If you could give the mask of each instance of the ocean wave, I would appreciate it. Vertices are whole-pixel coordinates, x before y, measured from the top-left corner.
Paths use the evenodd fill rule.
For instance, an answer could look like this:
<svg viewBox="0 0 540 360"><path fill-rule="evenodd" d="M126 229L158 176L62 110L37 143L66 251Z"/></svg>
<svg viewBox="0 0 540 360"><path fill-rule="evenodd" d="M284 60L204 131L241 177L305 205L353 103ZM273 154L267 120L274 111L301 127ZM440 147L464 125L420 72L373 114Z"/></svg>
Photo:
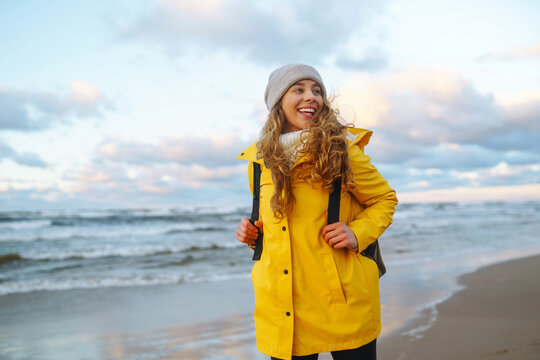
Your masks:
<svg viewBox="0 0 540 360"><path fill-rule="evenodd" d="M139 246L122 247L114 246L105 246L100 248L77 250L54 252L31 252L22 254L21 257L26 260L53 261L75 259L92 259L112 257L133 257L150 256L167 254L171 254L176 252L180 252L184 249L179 246L179 248L160 246L143 245Z"/></svg>
<svg viewBox="0 0 540 360"><path fill-rule="evenodd" d="M192 252L209 251L223 250L242 246L243 244L229 243L224 245L211 244L200 246L190 245L192 246L168 246L144 245L124 247L112 246L105 246L101 248L55 252L46 252L40 251L17 254L20 260L55 261L74 259L92 259L112 257L137 257L152 256Z"/></svg>
<svg viewBox="0 0 540 360"><path fill-rule="evenodd" d="M68 226L86 226L115 225L124 224L129 225L152 222L166 223L175 222L183 223L186 222L198 222L207 218L216 221L231 220L236 218L240 215L248 214L249 208L242 206L221 206L219 207L200 207L145 209L119 209L97 210L57 210L33 212L18 211L4 212L0 212L0 228L7 227L46 226L64 227Z"/></svg>
<svg viewBox="0 0 540 360"><path fill-rule="evenodd" d="M206 231L210 232L217 231L224 231L231 230L224 227L208 226L193 226L185 228L178 229L180 228L174 228L169 230L164 233L168 234L183 233L190 232L201 232Z"/></svg>
<svg viewBox="0 0 540 360"><path fill-rule="evenodd" d="M199 222L206 219L212 219L215 221L221 221L223 217L229 215L228 213L205 213L187 212L185 213L155 214L112 214L105 216L84 216L76 215L51 218L51 226L63 227L78 226L118 225L134 225L152 223L182 223Z"/></svg>
<svg viewBox="0 0 540 360"><path fill-rule="evenodd" d="M220 215L241 214L252 211L250 207L243 206L234 206L222 206L216 207L212 206L202 207L196 207L192 210L199 215L206 215L211 217L213 215Z"/></svg>
<svg viewBox="0 0 540 360"><path fill-rule="evenodd" d="M128 278L112 278L90 279L51 280L29 280L14 282L5 282L0 284L0 296L15 293L26 293L36 291L66 290L92 288L114 287L147 285L164 284L181 283L185 281L185 276L137 276Z"/></svg>
<svg viewBox="0 0 540 360"><path fill-rule="evenodd" d="M40 211L0 211L0 223L13 221L27 218L30 219L34 218L38 218L42 215Z"/></svg>
<svg viewBox="0 0 540 360"><path fill-rule="evenodd" d="M82 267L82 264L73 264L75 265L58 266L50 269L38 270L41 273L54 273L63 271L68 270L77 269Z"/></svg>
<svg viewBox="0 0 540 360"><path fill-rule="evenodd" d="M18 220L12 219L8 221L4 221L0 222L0 230L11 230L32 229L36 229L51 226L52 222L48 219L40 219Z"/></svg>
<svg viewBox="0 0 540 360"><path fill-rule="evenodd" d="M250 277L249 271L244 273L224 274L217 275L211 274L204 275L192 273L180 275L175 275L171 274L165 275L149 275L125 277L115 277L95 279L77 279L49 280L51 279L36 280L12 281L0 282L0 296L16 293L26 293L36 291L51 291L80 289L133 286L166 285L164 284L180 284L190 282L206 282L223 281L237 279L245 279Z"/></svg>
<svg viewBox="0 0 540 360"><path fill-rule="evenodd" d="M31 233L0 234L0 243L5 242L33 242L37 241L58 240L83 239L89 239L102 237L99 233L94 235L84 235L79 233L73 232L63 233L51 232L49 233L43 233L39 234Z"/></svg>
<svg viewBox="0 0 540 360"><path fill-rule="evenodd" d="M67 240L78 239L107 238L146 237L198 232L218 232L220 231L233 233L233 228L228 228L224 226L217 226L205 223L180 223L174 224L149 226L145 225L137 226L125 226L119 227L115 226L101 227L78 227L50 228L46 231L36 232L24 232L6 233L0 234L0 243L5 242L28 242L50 240Z"/></svg>
<svg viewBox="0 0 540 360"><path fill-rule="evenodd" d="M7 253L9 254L4 254L0 255L0 265L2 265L2 264L14 261L22 260L22 258L19 254Z"/></svg>
<svg viewBox="0 0 540 360"><path fill-rule="evenodd" d="M179 261L171 262L164 265L159 265L158 267L177 266L182 266L190 264L197 260L195 258L195 257L191 255L187 255Z"/></svg>

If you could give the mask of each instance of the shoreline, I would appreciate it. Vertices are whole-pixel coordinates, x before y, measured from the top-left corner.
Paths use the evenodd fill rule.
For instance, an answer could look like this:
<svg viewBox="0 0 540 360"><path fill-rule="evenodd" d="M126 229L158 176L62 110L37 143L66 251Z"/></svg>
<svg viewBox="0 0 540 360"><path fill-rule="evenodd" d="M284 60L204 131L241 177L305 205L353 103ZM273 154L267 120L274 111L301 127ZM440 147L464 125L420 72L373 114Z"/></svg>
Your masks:
<svg viewBox="0 0 540 360"><path fill-rule="evenodd" d="M537 301L540 297L540 282L537 275L540 271L540 254L528 257L510 260L485 266L473 272L462 275L458 278L459 284L464 287L445 300L424 309L420 315L409 321L402 327L382 338L378 350L380 360L434 359L489 359L495 357L499 359L532 359L540 353L540 314L537 310Z"/></svg>
<svg viewBox="0 0 540 360"><path fill-rule="evenodd" d="M251 355L256 351L252 316L254 309L254 302L250 279L236 279L210 283L196 283L96 288L9 294L0 297L0 358L13 358L69 360L79 358L81 353L90 354L84 358L98 359L140 359L159 358L220 359L219 352L232 354L226 359L255 359Z"/></svg>
<svg viewBox="0 0 540 360"><path fill-rule="evenodd" d="M254 301L251 280L247 278L213 282L62 290L12 294L0 296L0 355L41 359L72 359L82 350L92 353L96 359L146 359L151 354L160 354L164 357L200 359L267 359L256 350L253 320ZM523 303L518 308L534 312L533 298L540 299L540 289L535 276L540 268L540 255L498 261L484 266L480 263L475 271L466 273L454 279L459 288L447 288L451 295L442 298L434 305L426 307L421 312L407 304L406 293L400 302L383 305L406 308L416 315L408 321L391 323L387 317L379 341L379 358L383 360L406 360L415 358L430 359L445 359L439 355L454 344L472 353L476 350L462 346L466 339L447 340L451 334L462 332L460 326L453 325L461 315L455 312L458 300L458 309L474 309L476 299L483 294L486 284L500 285L489 289L489 296L476 313L468 314L467 328L489 327L500 314L475 318L476 322L470 320L484 311L491 295L501 299L514 298L495 305L504 313L512 312L515 301ZM501 352L506 356L499 359L515 359L527 357L509 357L527 346L520 344L503 346L500 339L492 342L485 336L486 346L480 352L483 358ZM537 340L529 339L529 345L540 353L540 333ZM518 285L529 280L526 289L537 292L526 296ZM332 359L328 353L322 353L319 360ZM394 282L402 280L396 269ZM436 353L419 356L420 350ZM450 358L468 359L461 354ZM399 309L385 309L389 312L399 313ZM472 293L472 298L459 299ZM506 322L513 324L510 317Z"/></svg>

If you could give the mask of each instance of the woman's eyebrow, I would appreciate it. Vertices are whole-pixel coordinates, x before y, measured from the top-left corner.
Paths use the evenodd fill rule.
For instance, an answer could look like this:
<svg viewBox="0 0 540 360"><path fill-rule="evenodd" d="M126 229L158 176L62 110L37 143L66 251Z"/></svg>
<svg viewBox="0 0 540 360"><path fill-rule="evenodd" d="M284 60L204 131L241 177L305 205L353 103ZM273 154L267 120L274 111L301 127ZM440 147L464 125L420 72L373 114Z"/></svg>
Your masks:
<svg viewBox="0 0 540 360"><path fill-rule="evenodd" d="M291 85L291 87L296 86L306 86L305 84L300 81L301 82L294 83L296 84ZM316 83L312 85L312 89L314 87L320 88L320 85Z"/></svg>

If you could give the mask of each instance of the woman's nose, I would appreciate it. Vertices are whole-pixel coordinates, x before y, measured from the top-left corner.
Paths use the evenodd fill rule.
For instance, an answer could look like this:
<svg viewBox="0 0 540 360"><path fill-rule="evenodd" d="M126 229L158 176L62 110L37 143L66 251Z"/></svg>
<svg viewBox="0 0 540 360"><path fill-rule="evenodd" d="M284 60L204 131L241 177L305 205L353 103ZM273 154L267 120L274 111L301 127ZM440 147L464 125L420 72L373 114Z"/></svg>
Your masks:
<svg viewBox="0 0 540 360"><path fill-rule="evenodd" d="M314 95L312 91L310 90L306 90L304 93L304 100L307 101L312 100L314 99Z"/></svg>

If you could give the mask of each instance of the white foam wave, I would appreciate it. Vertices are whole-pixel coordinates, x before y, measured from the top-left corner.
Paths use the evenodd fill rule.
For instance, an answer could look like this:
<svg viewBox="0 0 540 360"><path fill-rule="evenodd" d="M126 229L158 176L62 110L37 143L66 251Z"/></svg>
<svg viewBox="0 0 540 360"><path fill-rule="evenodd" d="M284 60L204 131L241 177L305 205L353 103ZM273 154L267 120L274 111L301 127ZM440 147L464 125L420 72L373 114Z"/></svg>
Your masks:
<svg viewBox="0 0 540 360"><path fill-rule="evenodd" d="M169 252L173 253L180 252L186 248L183 247L148 245L142 245L125 247L121 247L110 245L104 245L99 248L82 249L62 252L30 252L21 254L22 259L43 260L63 260L71 258L83 258L90 259L95 258L119 256L122 257L143 256L152 255Z"/></svg>
<svg viewBox="0 0 540 360"><path fill-rule="evenodd" d="M192 273L181 275L166 274L137 276L118 278L82 279L54 280L42 279L44 280L29 280L14 282L0 283L0 296L15 293L26 293L36 291L53 291L92 288L119 287L130 286L144 286L164 284L177 284L189 282L206 282L223 281L235 279L243 279L251 277L249 273L224 274L217 276L208 276Z"/></svg>
<svg viewBox="0 0 540 360"><path fill-rule="evenodd" d="M29 229L33 229L47 227L51 225L51 221L47 219L37 219L39 220L16 221L4 222L0 223L0 230L14 230Z"/></svg>
<svg viewBox="0 0 540 360"><path fill-rule="evenodd" d="M128 286L164 284L180 283L185 281L184 276L174 276L136 276L128 278L112 278L90 279L53 280L29 280L17 282L9 282L0 284L0 295L4 295L16 293L25 293L34 291L53 290L65 290L89 288L115 287Z"/></svg>
<svg viewBox="0 0 540 360"><path fill-rule="evenodd" d="M184 232L194 232L209 229L218 229L221 227L232 232L233 228L228 229L225 224L215 224L203 222L195 223L178 223L156 226L137 226L133 225L119 226L91 227L59 227L49 228L45 231L33 232L24 232L6 233L0 234L0 242L28 242L42 240L64 240L86 238L110 238L143 237L157 236Z"/></svg>
<svg viewBox="0 0 540 360"><path fill-rule="evenodd" d="M147 256L170 253L179 253L187 251L193 248L194 244L185 244L176 246L166 245L153 245L147 244L127 246L121 247L117 245L107 244L98 248L76 249L68 251L51 251L47 252L41 251L32 251L21 253L22 259L37 260L63 260L73 258L79 258L90 259L110 257L130 257ZM195 248L198 250L210 250L218 248L232 248L244 246L243 244L232 242L220 244L210 244L200 245Z"/></svg>

